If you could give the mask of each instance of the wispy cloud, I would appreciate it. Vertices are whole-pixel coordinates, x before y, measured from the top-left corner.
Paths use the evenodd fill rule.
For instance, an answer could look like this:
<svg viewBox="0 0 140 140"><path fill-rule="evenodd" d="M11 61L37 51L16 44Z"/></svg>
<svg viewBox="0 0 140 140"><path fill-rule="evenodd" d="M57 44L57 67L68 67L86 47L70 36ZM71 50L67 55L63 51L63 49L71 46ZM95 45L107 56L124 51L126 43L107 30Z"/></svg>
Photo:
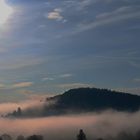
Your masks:
<svg viewBox="0 0 140 140"><path fill-rule="evenodd" d="M98 2L100 0L80 0L82 1L74 0L69 0L64 2L65 7L73 8L77 10L75 11L83 11L89 6Z"/></svg>
<svg viewBox="0 0 140 140"><path fill-rule="evenodd" d="M13 84L12 87L15 88L20 88L29 87L33 85L33 82L18 82L20 83Z"/></svg>
<svg viewBox="0 0 140 140"><path fill-rule="evenodd" d="M140 83L140 78L135 78L134 77L133 82Z"/></svg>
<svg viewBox="0 0 140 140"><path fill-rule="evenodd" d="M12 57L13 56L8 56L4 59L6 60L0 59L0 67L1 65L0 69L3 70L19 69L25 67L34 66L32 65L37 65L43 62L44 61L40 58L34 56L22 55L20 56L19 55Z"/></svg>
<svg viewBox="0 0 140 140"><path fill-rule="evenodd" d="M6 89L4 90L8 89L12 89L25 88L32 86L34 83L32 82L16 82L18 83L7 84L9 85L1 83L0 85L0 89L4 89L2 90Z"/></svg>
<svg viewBox="0 0 140 140"><path fill-rule="evenodd" d="M73 74L68 73L64 73L66 74L55 75L52 77L46 77L42 78L42 81L51 81L56 80L61 78L65 79L63 78L69 78L73 76Z"/></svg>
<svg viewBox="0 0 140 140"><path fill-rule="evenodd" d="M94 2L95 3L98 1L96 0L82 0L84 1L80 1L78 4L77 9L79 10L83 10Z"/></svg>
<svg viewBox="0 0 140 140"><path fill-rule="evenodd" d="M74 31L73 34L82 32L87 30L94 29L98 27L110 24L115 23L122 21L125 21L129 19L135 18L139 18L140 16L140 6L125 6L123 7L122 7L110 12L105 12L100 14L96 16L96 19L92 22L86 24L82 24L78 25L77 30Z"/></svg>
<svg viewBox="0 0 140 140"><path fill-rule="evenodd" d="M41 81L53 81L55 79L50 77L45 77L41 79L43 80Z"/></svg>
<svg viewBox="0 0 140 140"><path fill-rule="evenodd" d="M68 73L67 74L63 74L58 76L60 78L68 78L74 76L72 74Z"/></svg>
<svg viewBox="0 0 140 140"><path fill-rule="evenodd" d="M131 88L125 87L127 88L123 87L125 88L121 88L115 89L115 90L123 92L135 94L140 95L140 88L139 87Z"/></svg>

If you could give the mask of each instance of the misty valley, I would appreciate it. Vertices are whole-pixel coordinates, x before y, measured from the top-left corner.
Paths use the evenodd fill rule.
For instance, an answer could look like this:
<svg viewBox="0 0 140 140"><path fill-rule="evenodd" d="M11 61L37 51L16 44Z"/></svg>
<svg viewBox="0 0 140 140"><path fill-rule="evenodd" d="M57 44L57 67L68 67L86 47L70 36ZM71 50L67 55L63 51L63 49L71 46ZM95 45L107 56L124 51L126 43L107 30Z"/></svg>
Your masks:
<svg viewBox="0 0 140 140"><path fill-rule="evenodd" d="M105 89L91 88L77 88L69 90L62 94L46 98L41 100L25 101L25 105L23 102L16 105L14 103L4 104L0 104L4 107L0 111L2 115L0 121L0 130L1 134L5 132L8 136L1 139L4 140L10 140L14 139L19 140L58 140L56 139L65 140L65 139L72 140L76 140L80 129L84 131L87 140L97 140L101 139L110 140L140 140L140 113L139 109L140 105L140 96Z"/></svg>

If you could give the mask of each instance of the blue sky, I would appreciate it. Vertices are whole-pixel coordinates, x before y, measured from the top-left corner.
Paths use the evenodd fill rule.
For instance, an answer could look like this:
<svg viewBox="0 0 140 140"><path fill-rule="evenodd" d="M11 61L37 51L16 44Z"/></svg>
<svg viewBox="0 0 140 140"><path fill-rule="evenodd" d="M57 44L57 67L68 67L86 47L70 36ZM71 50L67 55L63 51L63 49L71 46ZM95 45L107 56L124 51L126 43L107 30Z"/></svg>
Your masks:
<svg viewBox="0 0 140 140"><path fill-rule="evenodd" d="M140 33L140 0L6 0L5 2L13 11L3 25L0 25L0 101L8 101L21 100L34 95L47 95L61 93L71 88L88 86L121 90L138 94L140 94Z"/></svg>

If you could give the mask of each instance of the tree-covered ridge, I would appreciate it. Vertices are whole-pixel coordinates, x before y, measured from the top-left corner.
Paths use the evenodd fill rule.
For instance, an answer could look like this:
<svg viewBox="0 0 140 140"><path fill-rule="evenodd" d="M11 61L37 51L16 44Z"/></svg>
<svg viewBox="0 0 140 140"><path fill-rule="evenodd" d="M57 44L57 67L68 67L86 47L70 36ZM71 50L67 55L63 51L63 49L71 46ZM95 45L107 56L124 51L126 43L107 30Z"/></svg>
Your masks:
<svg viewBox="0 0 140 140"><path fill-rule="evenodd" d="M54 105L58 108L69 109L77 110L90 111L90 110L95 111L107 109L112 109L122 111L135 111L139 109L140 107L140 96L121 92L114 91L106 89L90 88L79 88L75 89L72 89L65 92L64 94L60 95L47 99L48 101L53 100L57 100L57 103Z"/></svg>
<svg viewBox="0 0 140 140"><path fill-rule="evenodd" d="M36 107L28 108L30 109L23 110L19 107L17 110L10 113L6 116L23 117L41 117L57 115L72 114L100 111L108 110L110 109L118 111L125 111L132 112L136 111L140 109L140 96L121 92L114 91L106 89L90 88L78 88L76 89L71 89L62 94L56 96L50 97L46 99L41 107L37 111Z"/></svg>

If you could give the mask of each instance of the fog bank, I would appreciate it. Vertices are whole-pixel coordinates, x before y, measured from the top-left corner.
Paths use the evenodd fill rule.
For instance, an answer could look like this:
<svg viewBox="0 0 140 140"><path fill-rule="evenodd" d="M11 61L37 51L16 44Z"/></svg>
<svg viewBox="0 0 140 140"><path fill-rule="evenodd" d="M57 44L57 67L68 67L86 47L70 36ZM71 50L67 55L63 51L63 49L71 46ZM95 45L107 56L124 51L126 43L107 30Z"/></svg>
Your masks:
<svg viewBox="0 0 140 140"><path fill-rule="evenodd" d="M131 134L134 134L140 130L140 111L133 113L129 113L110 111L104 111L106 112L98 113L92 113L77 115L66 116L52 117L41 118L27 119L7 119L1 118L0 121L0 132L1 134L6 133L11 134L9 135L16 136L22 134L26 136L34 134L39 134L44 135L45 139L52 140L59 140L57 139L63 140L67 139L71 140L75 140L78 132L81 127L84 130L86 134L88 139L93 139L98 137L102 137L104 138L110 136L115 137L120 133L124 131Z"/></svg>

